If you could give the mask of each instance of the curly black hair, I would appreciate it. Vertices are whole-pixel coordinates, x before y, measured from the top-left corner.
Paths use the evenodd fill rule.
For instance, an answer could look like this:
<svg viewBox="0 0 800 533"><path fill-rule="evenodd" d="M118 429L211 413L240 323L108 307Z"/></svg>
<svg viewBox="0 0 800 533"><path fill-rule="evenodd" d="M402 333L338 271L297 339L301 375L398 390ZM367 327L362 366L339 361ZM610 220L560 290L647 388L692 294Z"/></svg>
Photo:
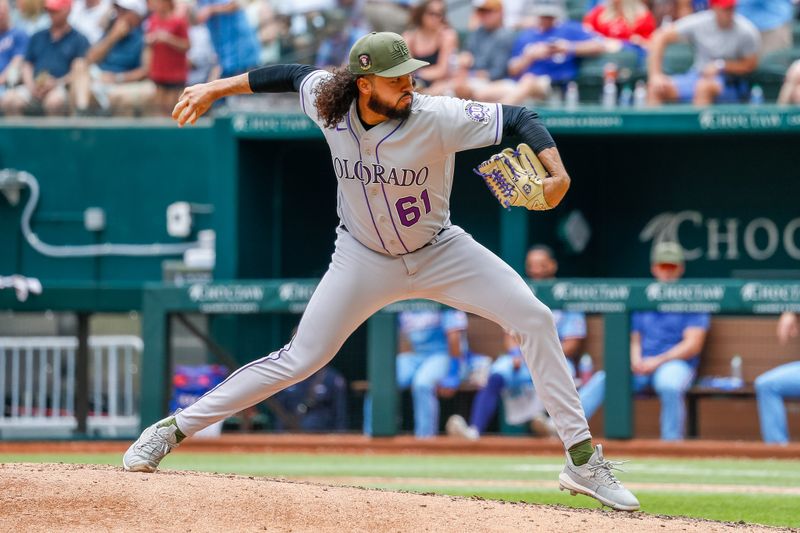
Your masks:
<svg viewBox="0 0 800 533"><path fill-rule="evenodd" d="M358 76L350 72L346 66L334 70L333 75L320 83L316 89L316 107L325 128L331 128L338 124L347 113L353 101L358 95L358 88L356 82Z"/></svg>

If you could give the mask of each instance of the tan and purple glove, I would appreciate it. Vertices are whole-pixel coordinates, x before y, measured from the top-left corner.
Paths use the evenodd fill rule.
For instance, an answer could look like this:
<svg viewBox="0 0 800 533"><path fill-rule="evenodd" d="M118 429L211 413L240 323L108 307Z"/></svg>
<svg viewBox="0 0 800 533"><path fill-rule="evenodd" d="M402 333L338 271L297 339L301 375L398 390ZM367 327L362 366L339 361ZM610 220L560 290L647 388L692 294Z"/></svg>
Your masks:
<svg viewBox="0 0 800 533"><path fill-rule="evenodd" d="M541 211L551 209L544 197L543 186L543 178L550 176L536 155L526 143L520 143L516 149L507 148L480 164L475 172L483 178L491 191L503 207L521 206L531 210Z"/></svg>

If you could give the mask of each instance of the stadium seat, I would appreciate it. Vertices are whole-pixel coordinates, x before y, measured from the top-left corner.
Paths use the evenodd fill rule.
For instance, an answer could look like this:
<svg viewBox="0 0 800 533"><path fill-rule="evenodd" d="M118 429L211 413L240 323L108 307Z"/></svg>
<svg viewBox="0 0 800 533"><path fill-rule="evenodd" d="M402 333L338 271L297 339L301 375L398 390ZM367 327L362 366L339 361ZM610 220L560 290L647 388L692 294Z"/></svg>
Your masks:
<svg viewBox="0 0 800 533"><path fill-rule="evenodd" d="M574 21L581 22L586 12L585 8L581 5L575 5L568 7L567 12L568 10L568 15L569 19Z"/></svg>
<svg viewBox="0 0 800 533"><path fill-rule="evenodd" d="M566 0L565 6L568 13L568 15L571 20L582 21L584 15L587 11L586 6L587 2L584 0Z"/></svg>
<svg viewBox="0 0 800 533"><path fill-rule="evenodd" d="M676 43L670 45L665 49L663 59L663 72L669 75L683 73L689 70L694 60L694 53L690 45L683 43Z"/></svg>
<svg viewBox="0 0 800 533"><path fill-rule="evenodd" d="M777 97L784 79L786 73L789 67L795 60L800 59L800 46L792 48L774 51L766 54L762 57L756 70L751 77L751 83L761 85L766 101L774 101Z"/></svg>
<svg viewBox="0 0 800 533"><path fill-rule="evenodd" d="M621 86L627 84L632 85L636 80L644 77L643 63L640 54L633 49L627 48L617 52L604 54L596 57L583 59L581 65L577 81L580 88L581 101L587 103L599 103L604 79L604 71L607 64L612 63L617 66L617 83Z"/></svg>

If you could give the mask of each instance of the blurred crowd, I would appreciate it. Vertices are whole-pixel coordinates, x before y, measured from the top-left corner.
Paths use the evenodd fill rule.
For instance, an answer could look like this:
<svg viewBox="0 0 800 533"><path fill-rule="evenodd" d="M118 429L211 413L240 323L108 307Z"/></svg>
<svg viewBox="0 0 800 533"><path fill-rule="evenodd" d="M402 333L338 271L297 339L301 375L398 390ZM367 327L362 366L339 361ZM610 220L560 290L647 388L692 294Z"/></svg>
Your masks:
<svg viewBox="0 0 800 533"><path fill-rule="evenodd" d="M706 105L719 102L784 103L800 104L800 21L793 0L480 0L463 0L0 0L0 107L5 115L36 114L61 115L167 115L185 86L242 73L260 65L298 62L330 68L342 65L354 41L371 30L403 33L414 56L431 63L416 75L419 91L513 104L564 106L595 103L608 107L658 105L674 101ZM455 25L449 21L447 8L470 12Z"/></svg>

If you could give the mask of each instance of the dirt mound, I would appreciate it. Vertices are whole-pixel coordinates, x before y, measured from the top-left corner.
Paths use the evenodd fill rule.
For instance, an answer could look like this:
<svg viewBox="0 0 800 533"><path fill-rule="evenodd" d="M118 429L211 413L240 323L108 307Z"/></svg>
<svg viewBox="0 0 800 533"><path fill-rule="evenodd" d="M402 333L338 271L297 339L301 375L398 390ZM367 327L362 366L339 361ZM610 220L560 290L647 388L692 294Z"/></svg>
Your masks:
<svg viewBox="0 0 800 533"><path fill-rule="evenodd" d="M595 532L599 531L632 532L698 531L711 532L774 531L774 529L628 513L515 503L507 503L477 499L406 493L241 476L171 471L148 474L127 473L110 466L51 464L0 464L0 531L98 531L217 531L410 532L435 531L470 532L552 531Z"/></svg>

